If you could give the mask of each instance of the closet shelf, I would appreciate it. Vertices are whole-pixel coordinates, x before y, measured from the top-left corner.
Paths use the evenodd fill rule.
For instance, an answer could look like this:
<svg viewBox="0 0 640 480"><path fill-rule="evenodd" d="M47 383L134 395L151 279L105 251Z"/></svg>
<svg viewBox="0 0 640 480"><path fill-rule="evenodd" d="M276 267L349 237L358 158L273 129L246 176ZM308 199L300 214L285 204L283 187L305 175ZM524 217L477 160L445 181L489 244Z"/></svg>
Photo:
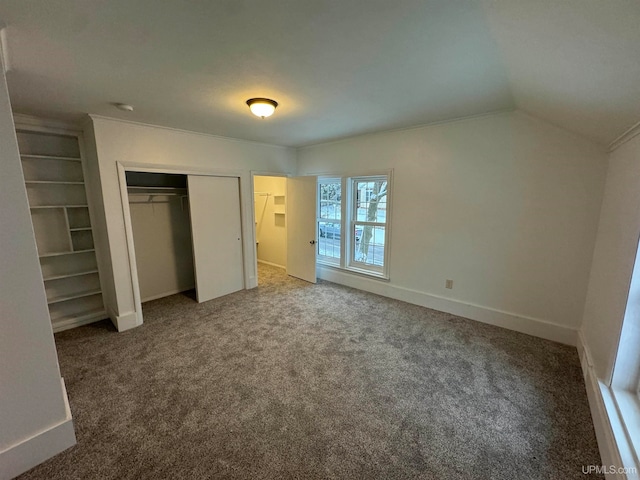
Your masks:
<svg viewBox="0 0 640 480"><path fill-rule="evenodd" d="M26 179L25 184L38 184L71 185L84 185L84 182L80 181L60 181L38 180L27 180Z"/></svg>
<svg viewBox="0 0 640 480"><path fill-rule="evenodd" d="M57 208L78 208L83 207L81 208L86 208L89 206L85 204L79 204L77 205L52 205L34 206L30 206L30 209L38 209Z"/></svg>
<svg viewBox="0 0 640 480"><path fill-rule="evenodd" d="M68 278L87 275L94 274L98 273L98 270L89 270L91 271L86 271L75 273L66 274L46 277L43 278L44 281L47 281L63 279Z"/></svg>
<svg viewBox="0 0 640 480"><path fill-rule="evenodd" d="M95 249L87 249L83 250L71 251L62 252L58 252L39 255L39 258L53 257L57 256L68 255L86 253L95 251Z"/></svg>
<svg viewBox="0 0 640 480"><path fill-rule="evenodd" d="M47 155L25 154L21 154L21 158L41 159L46 160L55 160L70 161L81 162L82 160L81 158L71 157L59 156Z"/></svg>
<svg viewBox="0 0 640 480"><path fill-rule="evenodd" d="M97 290L92 290L84 292L80 292L75 294L66 295L52 298L47 300L47 302L49 305L75 299L101 294L101 289L95 289Z"/></svg>
<svg viewBox="0 0 640 480"><path fill-rule="evenodd" d="M106 319L108 316L105 310L101 308L97 309L91 310L80 315L72 314L59 317L53 320L52 323L54 333L55 333L92 322L97 320Z"/></svg>

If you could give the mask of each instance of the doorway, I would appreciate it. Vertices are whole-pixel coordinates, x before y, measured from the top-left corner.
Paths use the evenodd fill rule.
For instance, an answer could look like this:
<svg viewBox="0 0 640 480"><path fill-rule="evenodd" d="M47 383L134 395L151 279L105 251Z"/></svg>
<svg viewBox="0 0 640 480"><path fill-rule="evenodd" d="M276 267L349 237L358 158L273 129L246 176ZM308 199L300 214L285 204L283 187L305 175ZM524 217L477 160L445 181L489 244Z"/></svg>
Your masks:
<svg viewBox="0 0 640 480"><path fill-rule="evenodd" d="M316 187L317 177L313 176L296 177L268 174L253 174L254 213L256 248L256 259L257 283L260 284L260 265L285 269L287 274L312 283L316 283L316 256L317 238L316 209L317 191Z"/></svg>
<svg viewBox="0 0 640 480"><path fill-rule="evenodd" d="M254 197L254 214L256 245L256 255L258 267L258 284L260 284L260 273L263 267L285 269L287 268L287 231L286 208L287 176L253 175Z"/></svg>
<svg viewBox="0 0 640 480"><path fill-rule="evenodd" d="M195 289L192 243L186 175L157 173L137 172L126 172L127 189L140 292L141 303Z"/></svg>
<svg viewBox="0 0 640 480"><path fill-rule="evenodd" d="M243 236L240 191L240 176L184 173L180 171L145 167L140 168L119 166L119 173L123 206L137 324L143 324L141 303L195 288L194 298L199 302L207 301L245 288Z"/></svg>

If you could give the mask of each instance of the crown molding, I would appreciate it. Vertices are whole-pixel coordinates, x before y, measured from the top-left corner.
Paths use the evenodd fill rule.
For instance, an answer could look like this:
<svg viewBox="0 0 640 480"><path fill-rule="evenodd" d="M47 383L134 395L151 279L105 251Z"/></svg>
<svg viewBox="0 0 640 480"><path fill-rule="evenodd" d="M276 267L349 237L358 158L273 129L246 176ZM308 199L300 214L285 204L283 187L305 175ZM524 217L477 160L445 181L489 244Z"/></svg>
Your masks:
<svg viewBox="0 0 640 480"><path fill-rule="evenodd" d="M64 121L56 119L46 118L31 115L15 113L13 115L15 125L18 127L24 127L53 129L67 131L78 132L82 131L82 126L77 123Z"/></svg>
<svg viewBox="0 0 640 480"><path fill-rule="evenodd" d="M640 121L638 121L609 144L608 147L609 152L612 152L625 143L631 140L640 134Z"/></svg>
<svg viewBox="0 0 640 480"><path fill-rule="evenodd" d="M202 132L187 130L179 128L147 123L133 120L129 120L102 115L89 113L87 117L91 120L101 120L124 124L128 124L140 127L144 127L164 130L176 132L182 134L194 135L217 139L236 143L249 144L287 150L295 150L295 147L256 141L239 138L230 137Z"/></svg>
<svg viewBox="0 0 640 480"><path fill-rule="evenodd" d="M7 36L7 26L0 20L0 53L1 61L5 73L11 70L11 65L9 55L9 50Z"/></svg>

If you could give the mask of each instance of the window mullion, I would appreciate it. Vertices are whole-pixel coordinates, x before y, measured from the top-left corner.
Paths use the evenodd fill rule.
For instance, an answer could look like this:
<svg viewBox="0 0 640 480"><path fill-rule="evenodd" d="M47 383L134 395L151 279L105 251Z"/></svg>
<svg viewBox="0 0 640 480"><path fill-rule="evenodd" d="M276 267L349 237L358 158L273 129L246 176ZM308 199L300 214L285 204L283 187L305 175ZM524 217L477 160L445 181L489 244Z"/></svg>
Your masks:
<svg viewBox="0 0 640 480"><path fill-rule="evenodd" d="M358 201L356 188L356 180L353 178L349 178L349 191L350 195L349 208L349 234L348 232L349 239L349 243L350 247L349 256L347 259L347 268L354 262L357 245L354 244L352 237L352 233L355 228L355 223L357 219L357 203Z"/></svg>
<svg viewBox="0 0 640 480"><path fill-rule="evenodd" d="M357 225L370 226L377 226L382 227L386 226L386 223L384 222L361 221L360 221L354 220L353 222L353 226Z"/></svg>
<svg viewBox="0 0 640 480"><path fill-rule="evenodd" d="M341 190L342 194L341 201L341 231L344 232L341 236L341 246L340 267L343 268L348 264L347 257L349 251L348 242L348 237L346 234L346 225L348 221L348 205L350 202L350 195L347 180L344 176L341 180Z"/></svg>

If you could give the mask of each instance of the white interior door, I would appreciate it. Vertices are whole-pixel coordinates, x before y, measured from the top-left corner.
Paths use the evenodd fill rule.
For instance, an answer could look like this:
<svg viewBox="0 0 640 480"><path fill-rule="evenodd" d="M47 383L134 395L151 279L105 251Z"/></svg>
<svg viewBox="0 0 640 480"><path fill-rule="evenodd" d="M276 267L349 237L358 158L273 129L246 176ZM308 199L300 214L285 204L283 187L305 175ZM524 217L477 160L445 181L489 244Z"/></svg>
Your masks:
<svg viewBox="0 0 640 480"><path fill-rule="evenodd" d="M287 274L316 284L316 251L317 247L316 226L317 177L313 176L287 178Z"/></svg>
<svg viewBox="0 0 640 480"><path fill-rule="evenodd" d="M239 184L239 179L235 177L223 177L188 175L188 186L196 289L198 302L203 302L243 289L244 285Z"/></svg>

